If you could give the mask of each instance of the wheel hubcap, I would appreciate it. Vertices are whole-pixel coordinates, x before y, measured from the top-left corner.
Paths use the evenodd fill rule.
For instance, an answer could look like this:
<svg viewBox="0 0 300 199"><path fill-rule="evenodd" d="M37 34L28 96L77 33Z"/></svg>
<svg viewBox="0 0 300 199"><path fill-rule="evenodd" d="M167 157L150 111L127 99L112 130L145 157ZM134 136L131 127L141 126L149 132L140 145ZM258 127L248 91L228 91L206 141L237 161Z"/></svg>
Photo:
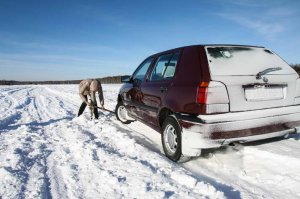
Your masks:
<svg viewBox="0 0 300 199"><path fill-rule="evenodd" d="M119 106L118 110L118 114L119 118L122 122L126 122L127 120L127 111L125 107L123 106Z"/></svg>
<svg viewBox="0 0 300 199"><path fill-rule="evenodd" d="M167 126L164 131L164 135L165 145L167 149L167 150L170 154L174 154L176 152L178 144L178 140L177 135L175 128L171 125L170 124L168 125Z"/></svg>

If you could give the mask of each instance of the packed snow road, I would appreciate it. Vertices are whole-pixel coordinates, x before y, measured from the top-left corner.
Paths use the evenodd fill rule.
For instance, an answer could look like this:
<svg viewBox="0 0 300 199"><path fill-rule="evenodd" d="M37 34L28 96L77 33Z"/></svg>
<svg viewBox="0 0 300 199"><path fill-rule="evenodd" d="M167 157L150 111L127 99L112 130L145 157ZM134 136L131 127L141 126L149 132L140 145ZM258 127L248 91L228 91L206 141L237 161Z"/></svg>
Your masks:
<svg viewBox="0 0 300 199"><path fill-rule="evenodd" d="M55 86L0 86L0 198L170 198L300 198L300 136L295 136L284 139L277 139L227 147L215 150L206 150L202 156L185 163L177 164L170 161L163 155L160 142L160 135L141 123L135 122L129 125L124 125L117 121L114 115L107 112L101 113L99 121L90 121L88 109L82 117L77 118L76 115L81 102L77 92L77 85L59 85ZM106 109L113 110L116 104L117 95L120 85L103 85Z"/></svg>

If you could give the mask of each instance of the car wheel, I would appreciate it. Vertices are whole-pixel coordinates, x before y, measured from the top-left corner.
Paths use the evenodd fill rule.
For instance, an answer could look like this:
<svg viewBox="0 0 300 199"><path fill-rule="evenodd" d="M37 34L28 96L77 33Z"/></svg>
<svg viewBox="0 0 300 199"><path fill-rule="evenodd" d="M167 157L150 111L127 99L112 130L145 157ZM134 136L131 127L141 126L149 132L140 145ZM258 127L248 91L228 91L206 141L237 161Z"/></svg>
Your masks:
<svg viewBox="0 0 300 199"><path fill-rule="evenodd" d="M181 130L180 126L174 116L168 116L165 120L162 127L162 132L161 136L163 149L166 156L173 161L177 162L181 162L187 160L185 159L187 158L182 155L182 148L181 143L182 137Z"/></svg>
<svg viewBox="0 0 300 199"><path fill-rule="evenodd" d="M128 120L128 117L127 110L123 103L122 102L118 102L118 103L115 110L116 118L124 124L128 124L132 122L131 120Z"/></svg>

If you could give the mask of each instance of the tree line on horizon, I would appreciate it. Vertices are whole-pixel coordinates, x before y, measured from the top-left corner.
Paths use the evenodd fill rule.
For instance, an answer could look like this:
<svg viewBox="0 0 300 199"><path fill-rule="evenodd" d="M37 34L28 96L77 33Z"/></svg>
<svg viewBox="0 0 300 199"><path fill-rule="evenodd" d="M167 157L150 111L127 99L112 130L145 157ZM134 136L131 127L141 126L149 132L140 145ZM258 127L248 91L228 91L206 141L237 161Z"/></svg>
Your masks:
<svg viewBox="0 0 300 199"><path fill-rule="evenodd" d="M300 64L291 64L291 65L296 71L300 76Z"/></svg>
<svg viewBox="0 0 300 199"><path fill-rule="evenodd" d="M4 80L0 80L0 85L37 85L54 84L79 84L81 80L68 80L50 81L22 81ZM121 83L121 76L109 76L111 77L98 78L102 84L116 84Z"/></svg>

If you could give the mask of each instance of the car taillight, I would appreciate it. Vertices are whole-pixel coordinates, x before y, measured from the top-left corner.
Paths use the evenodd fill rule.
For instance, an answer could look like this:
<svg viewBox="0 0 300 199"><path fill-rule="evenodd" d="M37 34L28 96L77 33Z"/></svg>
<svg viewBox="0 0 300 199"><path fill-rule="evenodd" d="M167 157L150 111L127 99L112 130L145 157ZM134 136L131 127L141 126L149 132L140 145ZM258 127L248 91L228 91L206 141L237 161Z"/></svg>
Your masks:
<svg viewBox="0 0 300 199"><path fill-rule="evenodd" d="M198 89L197 98L197 103L200 104L206 104L207 96L207 94L209 82L201 82L199 85Z"/></svg>
<svg viewBox="0 0 300 199"><path fill-rule="evenodd" d="M198 87L197 94L197 103L200 105L201 109L201 114L207 114L220 113L229 112L229 100L226 88L224 84L220 82L212 81L208 82L201 82Z"/></svg>

